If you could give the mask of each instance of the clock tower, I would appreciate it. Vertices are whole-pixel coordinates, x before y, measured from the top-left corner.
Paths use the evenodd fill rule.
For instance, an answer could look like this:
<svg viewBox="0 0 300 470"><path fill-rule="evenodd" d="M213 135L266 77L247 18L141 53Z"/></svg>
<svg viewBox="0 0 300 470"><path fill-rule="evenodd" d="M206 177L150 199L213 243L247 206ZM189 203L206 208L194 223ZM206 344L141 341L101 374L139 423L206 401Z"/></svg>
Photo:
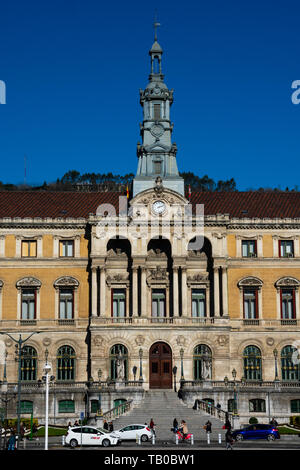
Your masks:
<svg viewBox="0 0 300 470"><path fill-rule="evenodd" d="M162 73L162 57L163 51L157 40L157 36L156 29L159 23L154 23L155 33L154 42L149 52L151 60L151 72L149 76L149 82L145 89L140 91L140 102L143 109L143 122L140 126L140 131L142 143L138 142L137 147L138 165L137 174L133 181L133 196L147 189L154 188L157 177L161 178L163 186L184 195L184 180L179 176L176 159L177 148L176 143L172 143L171 138L173 128L173 124L170 120L170 109L173 102L173 89L169 90L164 81L164 76Z"/></svg>

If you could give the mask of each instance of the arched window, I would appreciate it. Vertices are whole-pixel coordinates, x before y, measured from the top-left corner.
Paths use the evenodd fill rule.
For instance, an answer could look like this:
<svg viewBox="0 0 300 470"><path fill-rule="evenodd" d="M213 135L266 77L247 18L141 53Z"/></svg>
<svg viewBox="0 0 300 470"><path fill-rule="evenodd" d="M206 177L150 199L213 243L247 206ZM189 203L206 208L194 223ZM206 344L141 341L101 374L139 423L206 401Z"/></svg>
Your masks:
<svg viewBox="0 0 300 470"><path fill-rule="evenodd" d="M74 380L75 378L75 369L76 357L74 349L71 346L65 345L60 347L57 353L57 380L65 381Z"/></svg>
<svg viewBox="0 0 300 470"><path fill-rule="evenodd" d="M37 353L35 349L33 347L29 346L25 346L22 348L21 357L21 380L24 381L31 381L36 380L37 376Z"/></svg>
<svg viewBox="0 0 300 470"><path fill-rule="evenodd" d="M261 354L260 349L255 346L251 345L246 347L243 354L244 370L244 376L246 380L262 380L262 373Z"/></svg>
<svg viewBox="0 0 300 470"><path fill-rule="evenodd" d="M299 373L298 354L298 350L294 346L288 345L283 348L281 352L281 373L283 381L299 381Z"/></svg>
<svg viewBox="0 0 300 470"><path fill-rule="evenodd" d="M128 353L127 349L124 345L120 344L116 344L111 348L110 353L110 362L111 380L123 380L123 379L127 380L128 374Z"/></svg>
<svg viewBox="0 0 300 470"><path fill-rule="evenodd" d="M212 378L212 354L210 348L204 344L200 344L195 347L193 356L193 360L194 380L206 380Z"/></svg>

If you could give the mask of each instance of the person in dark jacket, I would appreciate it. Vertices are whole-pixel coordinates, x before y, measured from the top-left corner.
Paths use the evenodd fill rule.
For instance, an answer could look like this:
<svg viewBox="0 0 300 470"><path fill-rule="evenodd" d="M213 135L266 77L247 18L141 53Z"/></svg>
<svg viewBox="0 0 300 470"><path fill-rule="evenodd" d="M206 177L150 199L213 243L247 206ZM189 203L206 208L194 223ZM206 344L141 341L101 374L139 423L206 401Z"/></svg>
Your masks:
<svg viewBox="0 0 300 470"><path fill-rule="evenodd" d="M211 433L212 431L212 423L208 420L205 425L206 434L207 433Z"/></svg>
<svg viewBox="0 0 300 470"><path fill-rule="evenodd" d="M173 423L173 432L176 433L178 429L178 422L176 418L174 418Z"/></svg>
<svg viewBox="0 0 300 470"><path fill-rule="evenodd" d="M113 432L114 429L113 424L111 421L109 424L109 432Z"/></svg>
<svg viewBox="0 0 300 470"><path fill-rule="evenodd" d="M103 424L103 429L108 431L108 424L106 419L104 419Z"/></svg>
<svg viewBox="0 0 300 470"><path fill-rule="evenodd" d="M225 436L226 448L228 450L233 450L232 443L233 445L234 440L230 429L227 429Z"/></svg>
<svg viewBox="0 0 300 470"><path fill-rule="evenodd" d="M16 438L14 430L12 430L11 433L8 443L8 450L15 450L16 442Z"/></svg>

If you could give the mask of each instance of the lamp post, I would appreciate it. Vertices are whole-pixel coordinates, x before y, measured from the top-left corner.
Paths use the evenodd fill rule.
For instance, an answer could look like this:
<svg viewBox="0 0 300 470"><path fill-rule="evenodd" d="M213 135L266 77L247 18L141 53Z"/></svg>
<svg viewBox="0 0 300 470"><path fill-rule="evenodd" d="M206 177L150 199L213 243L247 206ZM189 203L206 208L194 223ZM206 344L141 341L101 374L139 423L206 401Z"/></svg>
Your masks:
<svg viewBox="0 0 300 470"><path fill-rule="evenodd" d="M176 380L177 368L175 365L172 370L173 371L174 379L174 392L177 392L176 385Z"/></svg>
<svg viewBox="0 0 300 470"><path fill-rule="evenodd" d="M183 363L184 350L182 347L180 350L181 366L181 381L184 381L184 378Z"/></svg>
<svg viewBox="0 0 300 470"><path fill-rule="evenodd" d="M273 351L274 358L275 364L275 379L273 380L278 381L278 369L277 364L278 352L276 348Z"/></svg>
<svg viewBox="0 0 300 470"><path fill-rule="evenodd" d="M233 369L232 372L232 374L234 382L234 413L235 415L238 414L237 406L236 391L236 377L237 373L235 369Z"/></svg>
<svg viewBox="0 0 300 470"><path fill-rule="evenodd" d="M20 416L21 412L20 408L21 398L21 360L22 348L25 342L26 343L34 334L38 334L41 332L37 331L32 333L24 340L23 341L21 334L19 335L19 339L17 340L12 336L8 333L4 332L0 332L0 334L5 335L7 335L12 340L16 343L16 352L17 356L16 360L18 361L18 388L17 395L18 393L17 406L17 448L19 447L20 437Z"/></svg>
<svg viewBox="0 0 300 470"><path fill-rule="evenodd" d="M140 367L140 372L139 381L141 381L142 383L143 380L142 365L143 351L141 347L139 350Z"/></svg>
<svg viewBox="0 0 300 470"><path fill-rule="evenodd" d="M99 413L100 417L102 415L102 411L101 396L101 383L102 371L100 368L98 371L99 388L99 406L98 404L99 409Z"/></svg>
<svg viewBox="0 0 300 470"><path fill-rule="evenodd" d="M137 366L134 366L132 370L134 378L134 383L136 380Z"/></svg>
<svg viewBox="0 0 300 470"><path fill-rule="evenodd" d="M45 407L45 450L48 450L48 430L49 410L49 374L51 370L52 369L51 364L48 363L48 351L46 348L45 355L45 359L46 361L44 365L45 381L46 385L45 396L46 394Z"/></svg>

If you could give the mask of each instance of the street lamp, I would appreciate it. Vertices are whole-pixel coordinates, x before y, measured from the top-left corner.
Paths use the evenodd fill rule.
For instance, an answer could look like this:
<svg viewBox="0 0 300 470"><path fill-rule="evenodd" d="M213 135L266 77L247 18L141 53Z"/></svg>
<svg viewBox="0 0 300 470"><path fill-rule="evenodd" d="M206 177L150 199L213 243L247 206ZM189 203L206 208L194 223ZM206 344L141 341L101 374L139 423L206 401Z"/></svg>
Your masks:
<svg viewBox="0 0 300 470"><path fill-rule="evenodd" d="M234 414L238 414L237 411L238 411L237 408L236 390L236 377L237 373L235 369L232 370L232 374L234 381Z"/></svg>
<svg viewBox="0 0 300 470"><path fill-rule="evenodd" d="M48 351L46 348L45 355L45 359L46 361L44 365L44 369L46 386L46 390L45 411L45 450L48 450L48 430L49 410L49 374L51 370L52 369L51 364L48 363Z"/></svg>
<svg viewBox="0 0 300 470"><path fill-rule="evenodd" d="M176 378L177 368L175 365L172 370L174 377L174 392L177 392L176 385Z"/></svg>
<svg viewBox="0 0 300 470"><path fill-rule="evenodd" d="M102 406L101 401L101 383L102 371L100 368L98 371L99 388L99 398L98 402L99 402L98 408L99 406L99 414L101 417L102 413L101 406Z"/></svg>
<svg viewBox="0 0 300 470"><path fill-rule="evenodd" d="M182 347L180 350L181 366L181 381L184 381L184 378L183 363L184 350Z"/></svg>
<svg viewBox="0 0 300 470"><path fill-rule="evenodd" d="M12 336L8 333L4 332L0 332L0 334L5 335L7 335L12 340L16 343L16 349L18 365L18 388L17 395L18 393L17 410L17 447L19 447L20 437L20 416L21 412L20 408L21 398L21 358L22 348L23 344L27 342L34 334L38 334L41 332L37 331L31 334L24 340L22 340L22 337L20 333L18 341Z"/></svg>
<svg viewBox="0 0 300 470"><path fill-rule="evenodd" d="M277 362L278 352L276 348L273 351L274 358L275 362L275 381L279 380L278 379L278 371Z"/></svg>
<svg viewBox="0 0 300 470"><path fill-rule="evenodd" d="M141 347L139 350L140 367L140 372L139 381L143 382L141 381L143 381L142 366L143 351Z"/></svg>

